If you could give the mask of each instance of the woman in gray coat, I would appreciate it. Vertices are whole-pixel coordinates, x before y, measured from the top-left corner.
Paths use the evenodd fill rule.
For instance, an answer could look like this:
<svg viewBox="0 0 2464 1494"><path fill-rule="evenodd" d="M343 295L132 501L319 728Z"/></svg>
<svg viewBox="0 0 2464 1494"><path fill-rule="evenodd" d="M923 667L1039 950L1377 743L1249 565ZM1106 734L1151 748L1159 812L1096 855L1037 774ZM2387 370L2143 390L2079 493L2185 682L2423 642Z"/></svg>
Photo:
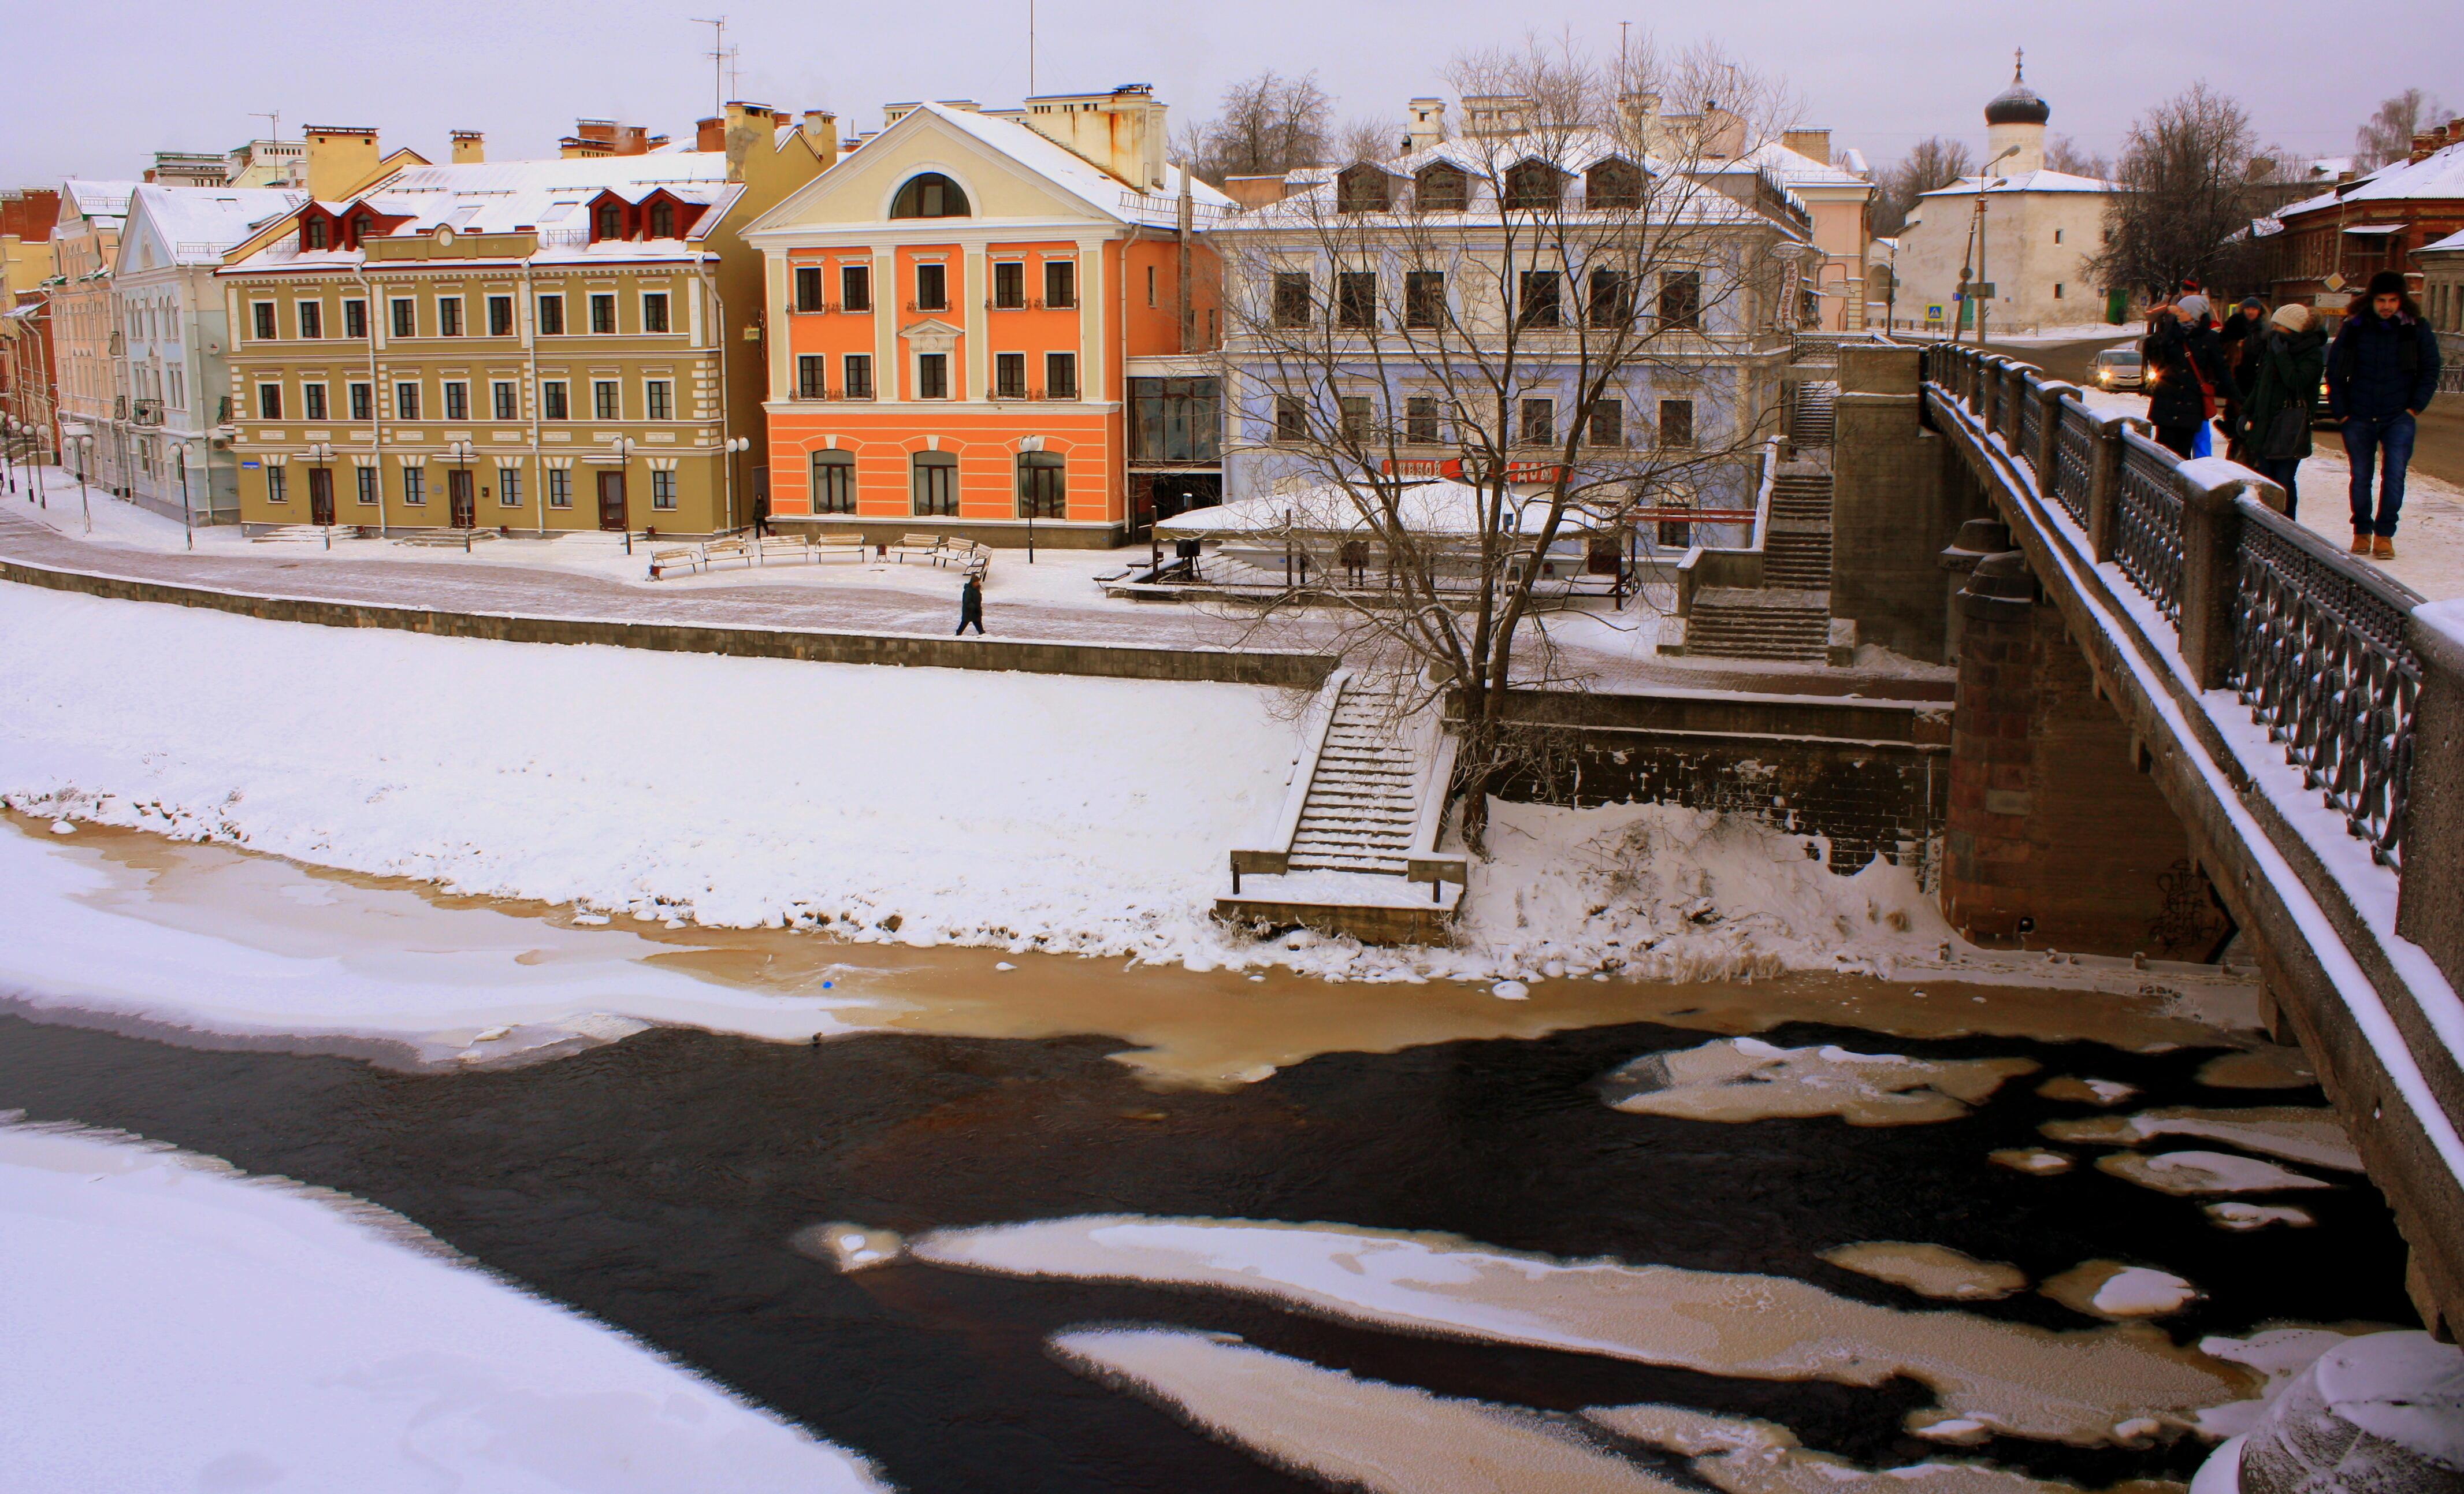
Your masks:
<svg viewBox="0 0 2464 1494"><path fill-rule="evenodd" d="M2287 517L2294 516L2298 503L2297 473L2300 461L2312 451L2311 416L2326 366L2326 338L2304 304L2289 303L2277 309L2247 357L2255 366L2255 376L2241 409L2240 449L2253 467L2285 490Z"/></svg>

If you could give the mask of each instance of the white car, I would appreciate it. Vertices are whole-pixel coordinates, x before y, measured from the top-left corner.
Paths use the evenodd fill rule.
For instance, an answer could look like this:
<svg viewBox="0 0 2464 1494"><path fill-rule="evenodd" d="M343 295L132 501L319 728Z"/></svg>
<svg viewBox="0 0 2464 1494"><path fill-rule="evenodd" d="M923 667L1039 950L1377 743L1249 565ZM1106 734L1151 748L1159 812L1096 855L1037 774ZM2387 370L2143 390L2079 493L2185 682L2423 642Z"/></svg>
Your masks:
<svg viewBox="0 0 2464 1494"><path fill-rule="evenodd" d="M2144 359L2135 347L2114 347L2100 351L2092 362L2089 373L2099 388L2106 390L2141 390L2144 386Z"/></svg>

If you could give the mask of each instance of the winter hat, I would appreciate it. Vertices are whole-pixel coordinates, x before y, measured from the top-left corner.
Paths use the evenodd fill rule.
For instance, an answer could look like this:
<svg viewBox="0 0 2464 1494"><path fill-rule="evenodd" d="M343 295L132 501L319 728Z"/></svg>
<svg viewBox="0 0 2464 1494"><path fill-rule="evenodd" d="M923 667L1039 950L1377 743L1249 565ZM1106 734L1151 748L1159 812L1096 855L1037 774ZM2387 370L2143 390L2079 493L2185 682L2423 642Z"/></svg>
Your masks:
<svg viewBox="0 0 2464 1494"><path fill-rule="evenodd" d="M2275 325L2286 332L2298 334L2307 329L2312 319L2310 308L2298 302L2290 302L2277 309L2270 319Z"/></svg>
<svg viewBox="0 0 2464 1494"><path fill-rule="evenodd" d="M2409 295L2405 277L2401 273L2392 271L2382 271L2371 276L2366 294L2372 297L2383 295Z"/></svg>
<svg viewBox="0 0 2464 1494"><path fill-rule="evenodd" d="M2180 310L2189 315L2194 320L2206 316L2210 308L2210 301L2202 295L2193 293L2183 297L2175 303Z"/></svg>
<svg viewBox="0 0 2464 1494"><path fill-rule="evenodd" d="M2238 304L2240 308L2245 309L2255 308L2262 311L2266 309L2264 299L2255 295L2245 297Z"/></svg>

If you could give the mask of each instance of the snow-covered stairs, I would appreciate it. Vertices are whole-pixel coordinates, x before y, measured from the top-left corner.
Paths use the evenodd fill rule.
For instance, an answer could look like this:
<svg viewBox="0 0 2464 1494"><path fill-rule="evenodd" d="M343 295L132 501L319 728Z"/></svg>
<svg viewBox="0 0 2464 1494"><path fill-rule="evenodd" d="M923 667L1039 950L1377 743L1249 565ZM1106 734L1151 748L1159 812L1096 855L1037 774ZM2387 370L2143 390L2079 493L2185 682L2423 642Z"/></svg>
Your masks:
<svg viewBox="0 0 2464 1494"><path fill-rule="evenodd" d="M1403 714L1399 681L1357 674L1344 683L1318 756L1289 851L1291 870L1331 870L1404 876L1420 802L1425 764L1417 749L1418 725Z"/></svg>
<svg viewBox="0 0 2464 1494"><path fill-rule="evenodd" d="M1835 429L1835 404L1840 388L1835 381L1808 381L1796 384L1790 426L1790 443L1796 448L1826 447L1832 445Z"/></svg>
<svg viewBox="0 0 2464 1494"><path fill-rule="evenodd" d="M1832 475L1810 465L1792 465L1774 476L1765 550L1764 585L1775 589L1798 591L1829 591L1832 567Z"/></svg>
<svg viewBox="0 0 2464 1494"><path fill-rule="evenodd" d="M1715 588L1697 593L1686 624L1684 648L1690 655L1819 664L1828 663L1831 627L1827 592Z"/></svg>

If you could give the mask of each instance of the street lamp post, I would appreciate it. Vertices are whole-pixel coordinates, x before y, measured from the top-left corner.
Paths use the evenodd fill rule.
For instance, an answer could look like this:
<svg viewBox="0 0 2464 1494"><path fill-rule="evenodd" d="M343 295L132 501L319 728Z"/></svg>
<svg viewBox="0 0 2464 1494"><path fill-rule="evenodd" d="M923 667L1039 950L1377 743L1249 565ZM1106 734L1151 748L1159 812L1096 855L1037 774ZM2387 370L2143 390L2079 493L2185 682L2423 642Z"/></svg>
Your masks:
<svg viewBox="0 0 2464 1494"><path fill-rule="evenodd" d="M197 444L194 437L184 437L174 442L179 453L179 478L183 509L184 538L186 550L193 551L193 527L187 474L189 451Z"/></svg>
<svg viewBox="0 0 2464 1494"><path fill-rule="evenodd" d="M736 495L740 483L740 471L739 454L750 448L750 439L738 436L727 439L722 446L729 464L727 478L727 527L732 531L737 527Z"/></svg>
<svg viewBox="0 0 2464 1494"><path fill-rule="evenodd" d="M319 442L310 444L303 453L319 472L330 472L330 465L335 453L332 445ZM325 522L318 526L323 531L324 548L330 552L332 529L335 525L333 516L330 512ZM315 500L318 484L312 476L310 489L311 516L313 524L316 520ZM326 483L329 506L333 503L329 474Z"/></svg>
<svg viewBox="0 0 2464 1494"><path fill-rule="evenodd" d="M613 450L618 467L620 500L627 506L623 516L626 553L629 556L633 553L629 516L628 465L630 452L636 444L628 437L618 435L608 439L608 444Z"/></svg>
<svg viewBox="0 0 2464 1494"><path fill-rule="evenodd" d="M1977 283L1981 286L1991 286L1987 258L1988 196L1991 187L2001 180L1993 174L1993 168L2017 152L2020 147L2014 144L1989 161L1984 167L1978 188L1974 220L1977 256ZM1977 346L1984 347L1991 297L1987 295L1979 297L1976 303Z"/></svg>
<svg viewBox="0 0 2464 1494"><path fill-rule="evenodd" d="M74 432L64 435L64 441L77 450L77 470L84 532L91 536L91 509L87 486L88 478L87 469L96 439L89 428L81 427Z"/></svg>
<svg viewBox="0 0 2464 1494"><path fill-rule="evenodd" d="M5 490L12 495L16 491L16 422L13 416L0 415L0 471L5 471Z"/></svg>

